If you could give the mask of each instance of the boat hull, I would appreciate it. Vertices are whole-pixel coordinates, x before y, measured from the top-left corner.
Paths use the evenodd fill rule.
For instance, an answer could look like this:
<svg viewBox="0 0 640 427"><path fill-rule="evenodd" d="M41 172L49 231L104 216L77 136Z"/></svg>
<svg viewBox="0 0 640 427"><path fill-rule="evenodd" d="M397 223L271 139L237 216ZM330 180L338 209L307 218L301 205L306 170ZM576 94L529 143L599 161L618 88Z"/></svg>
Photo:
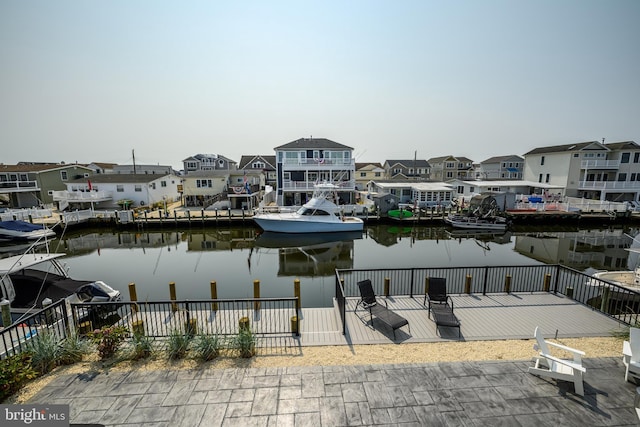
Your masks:
<svg viewBox="0 0 640 427"><path fill-rule="evenodd" d="M324 221L320 221L316 219L299 216L295 214L264 214L264 215L255 215L254 220L264 231L283 233L318 233L345 232L362 231L364 228L364 223L361 219L353 217L346 217L343 219L336 218L335 222L330 220Z"/></svg>
<svg viewBox="0 0 640 427"><path fill-rule="evenodd" d="M488 220L471 217L462 217L458 218L452 217L447 217L443 220L448 224L455 228L461 229L476 230L505 231L508 225L506 222L497 220Z"/></svg>

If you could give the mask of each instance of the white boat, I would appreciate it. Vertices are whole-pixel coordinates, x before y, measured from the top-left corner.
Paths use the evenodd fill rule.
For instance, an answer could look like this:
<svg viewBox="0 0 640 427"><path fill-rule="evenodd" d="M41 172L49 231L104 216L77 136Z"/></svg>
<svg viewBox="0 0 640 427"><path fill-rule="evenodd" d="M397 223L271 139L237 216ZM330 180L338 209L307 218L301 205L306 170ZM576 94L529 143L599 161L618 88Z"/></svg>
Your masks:
<svg viewBox="0 0 640 427"><path fill-rule="evenodd" d="M591 275L592 279L589 280L588 284L592 286L599 286L603 284L599 281L606 281L624 287L624 288L638 292L640 291L640 267L637 267L633 270L607 271L600 271Z"/></svg>
<svg viewBox="0 0 640 427"><path fill-rule="evenodd" d="M29 252L22 254L0 259L0 300L7 300L10 304L10 310L13 318L43 308L43 301L49 300L52 304L64 298L69 302L94 302L121 301L121 293L101 281L77 280L70 277L59 259L66 255L62 253L37 253Z"/></svg>
<svg viewBox="0 0 640 427"><path fill-rule="evenodd" d="M284 211L280 209L274 213L263 209L254 214L253 219L264 231L284 233L308 233L362 231L364 227L363 219L351 216L345 216L343 210L333 201L337 199L336 194L340 187L330 183L315 185L313 197L297 211Z"/></svg>
<svg viewBox="0 0 640 427"><path fill-rule="evenodd" d="M508 224L505 218L496 216L487 217L467 216L451 214L444 218L444 222L455 228L464 229L471 229L490 230L503 231L507 229Z"/></svg>
<svg viewBox="0 0 640 427"><path fill-rule="evenodd" d="M19 220L11 220L7 221L0 221L0 240L30 241L57 236L56 233L52 230L43 225L39 225Z"/></svg>

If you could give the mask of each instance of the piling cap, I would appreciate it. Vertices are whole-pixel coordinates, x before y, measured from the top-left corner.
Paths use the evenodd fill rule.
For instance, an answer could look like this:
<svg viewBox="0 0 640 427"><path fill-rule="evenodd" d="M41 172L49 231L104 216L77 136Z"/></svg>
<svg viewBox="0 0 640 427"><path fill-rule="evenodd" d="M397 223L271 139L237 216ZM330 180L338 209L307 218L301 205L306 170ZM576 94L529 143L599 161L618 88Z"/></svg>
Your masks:
<svg viewBox="0 0 640 427"><path fill-rule="evenodd" d="M5 298L4 298L0 301L0 305L9 305L10 303L10 301Z"/></svg>
<svg viewBox="0 0 640 427"><path fill-rule="evenodd" d="M42 300L42 305L45 306L51 305L53 302L50 298L46 298Z"/></svg>

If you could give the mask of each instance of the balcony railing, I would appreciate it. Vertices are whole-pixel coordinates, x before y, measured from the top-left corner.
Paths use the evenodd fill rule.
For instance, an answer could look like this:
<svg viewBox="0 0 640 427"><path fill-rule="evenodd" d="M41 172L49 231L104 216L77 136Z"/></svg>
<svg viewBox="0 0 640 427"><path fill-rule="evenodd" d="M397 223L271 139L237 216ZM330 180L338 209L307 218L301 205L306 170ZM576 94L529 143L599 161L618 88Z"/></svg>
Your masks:
<svg viewBox="0 0 640 427"><path fill-rule="evenodd" d="M0 189L9 190L15 190L9 192L30 191L38 190L40 189L38 185L37 181L0 181Z"/></svg>
<svg viewBox="0 0 640 427"><path fill-rule="evenodd" d="M336 166L348 168L348 167L353 166L355 167L355 159L310 159L283 159L282 165L288 168L291 167L299 167L301 166L307 168L312 167L322 169L326 169L332 166Z"/></svg>
<svg viewBox="0 0 640 427"><path fill-rule="evenodd" d="M640 191L640 181L581 181L578 185L578 189L583 190L625 190Z"/></svg>
<svg viewBox="0 0 640 427"><path fill-rule="evenodd" d="M315 182L303 181L293 181L287 180L283 182L282 187L283 191L314 191ZM337 184L340 188L336 191L355 191L355 180L351 180L349 181L341 181Z"/></svg>
<svg viewBox="0 0 640 427"><path fill-rule="evenodd" d="M581 162L581 169L618 169L620 165L620 160L585 160Z"/></svg>
<svg viewBox="0 0 640 427"><path fill-rule="evenodd" d="M65 201L69 203L92 202L104 201L113 199L113 195L112 192L102 191L53 191L52 196L54 201Z"/></svg>

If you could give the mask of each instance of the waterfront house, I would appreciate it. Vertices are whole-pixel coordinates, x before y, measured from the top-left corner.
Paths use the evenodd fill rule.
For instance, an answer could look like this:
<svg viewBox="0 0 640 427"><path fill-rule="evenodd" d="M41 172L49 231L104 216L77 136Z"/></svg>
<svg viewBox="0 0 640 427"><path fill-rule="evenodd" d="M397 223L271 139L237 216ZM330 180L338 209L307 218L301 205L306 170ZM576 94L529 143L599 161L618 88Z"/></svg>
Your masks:
<svg viewBox="0 0 640 427"><path fill-rule="evenodd" d="M579 143L541 147L531 150L525 154L524 179L549 184L564 188L566 196L607 201L640 201L640 146L632 141L609 143L591 141Z"/></svg>
<svg viewBox="0 0 640 427"><path fill-rule="evenodd" d="M22 162L15 165L0 165L0 194L7 198L11 208L25 208L50 204L54 202L53 195L54 191L61 191L66 188L66 184L72 180L93 175L93 170L89 167L77 164L33 163Z"/></svg>
<svg viewBox="0 0 640 427"><path fill-rule="evenodd" d="M181 181L182 199L183 205L189 207L196 207L207 208L215 203L228 200L228 192L230 171L224 170L203 170L201 171L193 171L186 175L180 177Z"/></svg>
<svg viewBox="0 0 640 427"><path fill-rule="evenodd" d="M208 171L235 170L237 167L237 162L218 154L197 154L183 160L184 174L186 175L201 171Z"/></svg>
<svg viewBox="0 0 640 427"><path fill-rule="evenodd" d="M523 179L524 158L516 155L507 155L505 156L495 156L480 162L477 167L474 167L475 171L475 176L477 179L488 180L519 180Z"/></svg>
<svg viewBox="0 0 640 427"><path fill-rule="evenodd" d="M448 156L436 157L428 159L431 170L430 178L435 181L447 181L451 179L474 179L473 161L465 157L455 157L450 155Z"/></svg>
<svg viewBox="0 0 640 427"><path fill-rule="evenodd" d="M443 182L420 182L388 180L382 181L370 181L368 184L368 191L372 197L380 197L380 195L389 194L396 196L399 204L405 204L425 208L440 206L449 206L451 202L455 197L455 189L450 185Z"/></svg>
<svg viewBox="0 0 640 427"><path fill-rule="evenodd" d="M430 177L430 165L428 161L421 159L413 159L409 160L386 160L383 165L385 172L385 179L403 179L424 180L428 180Z"/></svg>
<svg viewBox="0 0 640 427"><path fill-rule="evenodd" d="M385 171L380 163L361 163L355 162L355 184L356 190L363 191L361 190L366 190L368 182L372 180L380 180L384 178Z"/></svg>
<svg viewBox="0 0 640 427"><path fill-rule="evenodd" d="M252 172L261 171L264 175L264 181L265 185L269 185L275 188L277 183L276 164L276 159L275 155L243 155L238 165L238 170L247 171L248 175Z"/></svg>
<svg viewBox="0 0 640 427"><path fill-rule="evenodd" d="M117 165L116 163L100 162L92 162L87 165L87 168L88 167L94 171L94 174L98 174L113 173L114 167L118 166Z"/></svg>
<svg viewBox="0 0 640 427"><path fill-rule="evenodd" d="M446 182L455 189L455 198L459 200L464 199L466 203L475 195L486 192L507 193L523 196L534 194L543 194L552 195L561 194L564 190L563 188L549 184L535 182L522 180L464 180L455 179Z"/></svg>
<svg viewBox="0 0 640 427"><path fill-rule="evenodd" d="M274 148L276 155L277 187L277 204L283 206L298 206L307 202L311 197L316 183L326 181L340 186L341 190L338 195L343 204L353 204L355 200L355 163L353 157L353 148L325 138L302 138Z"/></svg>
<svg viewBox="0 0 640 427"><path fill-rule="evenodd" d="M122 209L142 207L160 208L179 199L178 187L180 180L176 175L170 174L165 175L149 174L99 174L88 177L77 178L66 183L66 191L54 191L53 198L59 205L59 209L63 210L69 207L73 209L79 209L91 207L105 209Z"/></svg>

